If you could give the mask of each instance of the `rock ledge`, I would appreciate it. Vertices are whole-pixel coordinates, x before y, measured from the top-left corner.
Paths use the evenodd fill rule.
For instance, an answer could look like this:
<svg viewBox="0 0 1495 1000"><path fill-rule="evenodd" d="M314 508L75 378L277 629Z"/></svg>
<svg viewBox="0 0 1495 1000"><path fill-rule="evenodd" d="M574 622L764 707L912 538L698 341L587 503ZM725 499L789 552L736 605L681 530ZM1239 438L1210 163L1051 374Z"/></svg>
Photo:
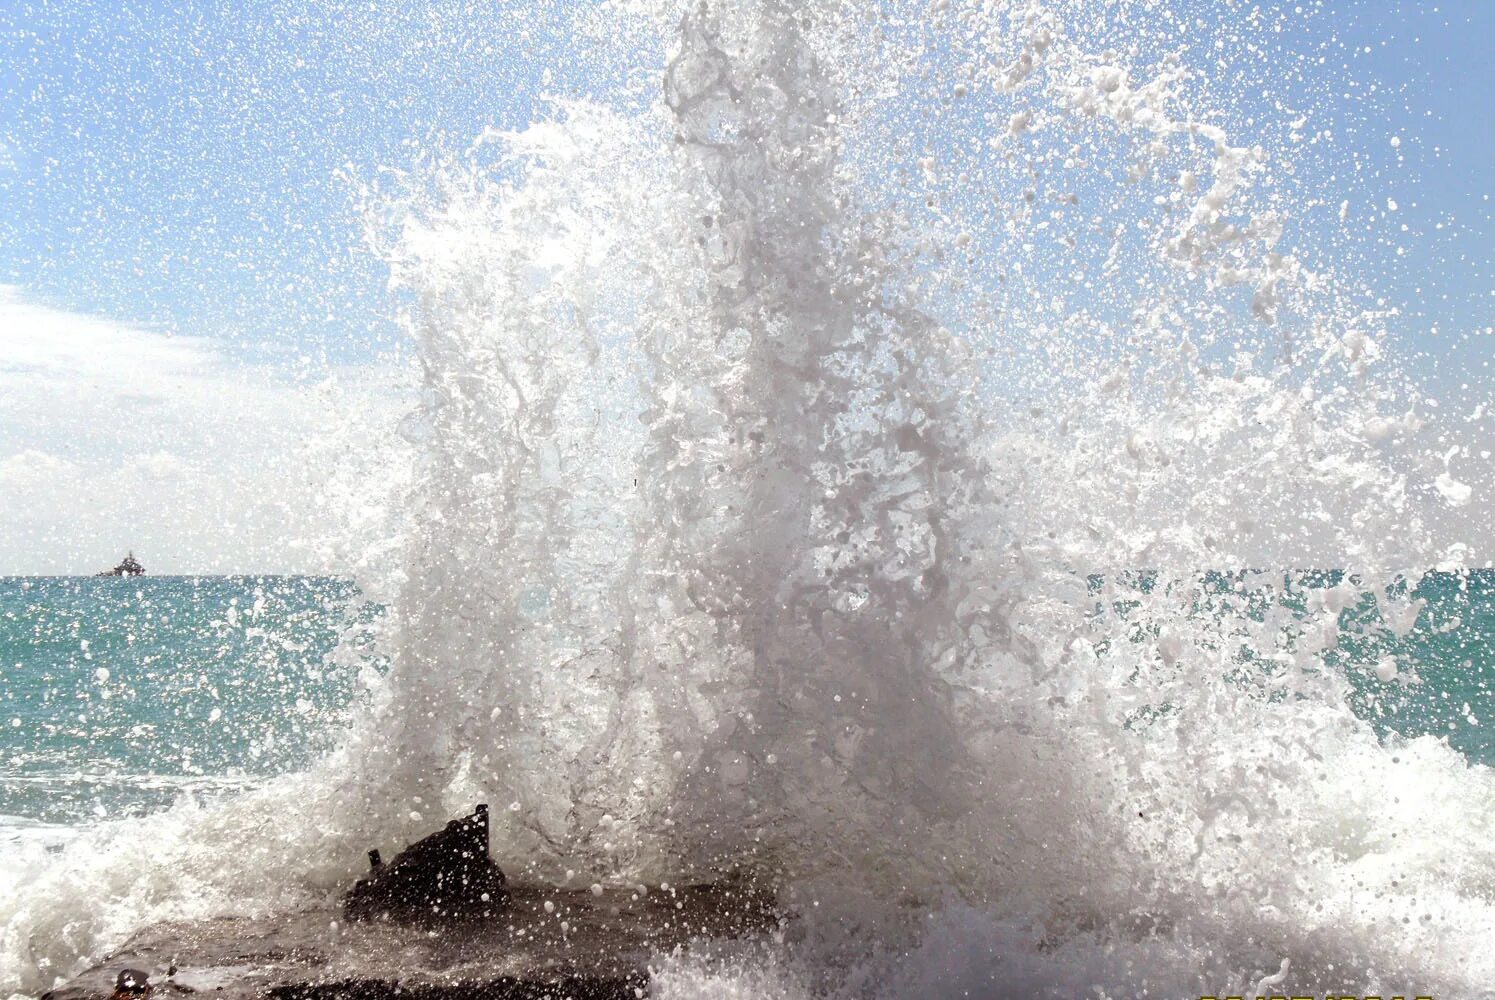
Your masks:
<svg viewBox="0 0 1495 1000"><path fill-rule="evenodd" d="M210 994L213 1000L527 1000L634 1000L647 994L649 958L658 953L688 946L693 939L732 937L767 931L778 925L770 894L738 877L713 884L669 888L588 890L512 885L509 910L481 923L441 929L400 926L388 920L349 922L336 904L266 917L228 917L188 924L168 923L144 929L103 962L44 995L41 1000L107 1000L120 968L148 971L154 1000L179 1000L191 994Z"/></svg>

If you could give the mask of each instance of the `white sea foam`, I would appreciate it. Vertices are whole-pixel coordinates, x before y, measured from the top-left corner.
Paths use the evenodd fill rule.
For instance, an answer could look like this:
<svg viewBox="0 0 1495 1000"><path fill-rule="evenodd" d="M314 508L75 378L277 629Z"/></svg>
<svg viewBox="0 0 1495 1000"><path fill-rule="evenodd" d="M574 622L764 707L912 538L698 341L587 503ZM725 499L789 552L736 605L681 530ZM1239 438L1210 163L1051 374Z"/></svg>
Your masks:
<svg viewBox="0 0 1495 1000"><path fill-rule="evenodd" d="M790 921L780 936L658 958L659 997L1170 996L1247 991L1281 969L1287 991L1492 996L1495 780L1433 739L1383 744L1347 707L1348 680L1324 662L1359 583L1285 583L1282 572L1309 564L1357 569L1391 622L1417 611L1385 583L1436 556L1408 484L1445 467L1406 447L1415 399L1380 367L1377 316L1280 247L1281 227L1257 192L1271 154L1199 120L1177 59L1156 68L1086 51L1081 4L936 5L930 17L963 19L937 46L989 141L974 161L953 141L900 165L899 100L919 76L906 22L853 16L834 3L757 0L719 11L669 9L661 95L643 111L560 103L549 120L365 189L373 244L388 261L424 375L423 403L401 428L420 456L407 493L399 569L378 581L393 597L390 673L340 752L308 773L207 811L187 804L143 823L100 826L0 885L4 983L37 990L148 919L280 906L333 891L351 876L367 843L411 836L478 800L513 804L493 814L498 861L522 877L649 881L750 865L778 875ZM1055 289L1039 243L1067 233L1059 252L1093 264L1107 290ZM1083 192L1108 201L1098 221L1062 222ZM1221 588L1203 568L1274 567ZM948 258L951 246L987 263L974 271Z"/></svg>

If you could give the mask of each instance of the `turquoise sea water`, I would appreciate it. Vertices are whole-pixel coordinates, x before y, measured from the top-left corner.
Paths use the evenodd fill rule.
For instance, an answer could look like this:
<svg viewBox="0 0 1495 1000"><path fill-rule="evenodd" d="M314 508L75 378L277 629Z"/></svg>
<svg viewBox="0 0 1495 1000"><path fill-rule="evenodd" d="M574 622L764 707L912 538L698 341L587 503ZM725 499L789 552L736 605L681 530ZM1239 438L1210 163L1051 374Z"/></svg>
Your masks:
<svg viewBox="0 0 1495 1000"><path fill-rule="evenodd" d="M70 828L102 818L141 814L165 807L183 795L206 797L243 788L295 769L332 744L360 690L359 671L381 669L369 647L382 610L362 602L352 584L338 579L289 577L0 578L0 829ZM1428 575L1412 589L1426 603L1411 630L1400 636L1386 628L1372 597L1342 613L1347 636L1328 661L1351 676L1358 709L1385 734L1438 735L1473 760L1495 764L1495 571ZM1372 667L1390 655L1404 679L1392 684L1377 682ZM1240 593L1240 574L1214 577L1219 593Z"/></svg>
<svg viewBox="0 0 1495 1000"><path fill-rule="evenodd" d="M1443 739L1473 762L1495 765L1495 596L1495 570L1477 569L1463 572L1430 572L1414 582L1404 580L1386 588L1386 594L1401 604L1421 604L1414 620L1398 629L1389 624L1377 597L1366 592L1341 613L1339 644L1325 653L1324 664L1349 678L1355 712L1372 723L1382 738L1434 736ZM1200 616L1262 619L1269 613L1285 613L1288 619L1300 617L1310 596L1341 585L1347 576L1341 571L1304 571L1284 575L1252 571L1205 573L1195 611ZM1151 590L1157 583L1153 573L1137 573L1122 581L1121 593ZM1231 657L1244 679L1261 674L1253 653L1243 650ZM1376 666L1389 663L1395 667L1395 678L1388 683L1377 676ZM1090 578L1092 589L1099 591L1101 578ZM1220 632L1227 637L1233 630L1226 624ZM1352 589L1358 589L1356 578L1349 578ZM1152 638L1139 632L1138 640Z"/></svg>
<svg viewBox="0 0 1495 1000"><path fill-rule="evenodd" d="M61 578L0 578L0 826L71 826L101 818L144 813L167 806L181 795L207 796L243 787L295 768L329 745L356 695L359 670L372 661L358 652L380 610L360 604L354 586L343 580L299 577L227 577Z"/></svg>
<svg viewBox="0 0 1495 1000"><path fill-rule="evenodd" d="M1495 571L1485 570L1462 574L1433 573L1426 576L1412 589L1412 596L1426 602L1410 632L1398 637L1385 627L1374 600L1367 598L1341 616L1346 635L1328 659L1331 664L1347 670L1357 693L1354 706L1361 715L1371 719L1383 734L1396 732L1408 737L1426 735L1442 737L1473 761L1495 765L1495 616ZM1400 670L1411 670L1412 683L1379 684L1369 668L1387 657L1394 658Z"/></svg>

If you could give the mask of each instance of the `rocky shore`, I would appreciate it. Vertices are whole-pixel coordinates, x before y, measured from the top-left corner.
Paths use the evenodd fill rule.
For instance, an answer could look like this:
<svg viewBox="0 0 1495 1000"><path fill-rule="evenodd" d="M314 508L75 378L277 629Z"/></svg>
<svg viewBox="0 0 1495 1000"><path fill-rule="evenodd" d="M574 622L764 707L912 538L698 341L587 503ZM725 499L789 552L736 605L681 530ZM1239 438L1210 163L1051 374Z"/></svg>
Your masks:
<svg viewBox="0 0 1495 1000"><path fill-rule="evenodd" d="M254 918L230 917L189 924L168 923L144 929L101 963L46 994L41 1000L103 1000L111 996L120 970L137 969L148 974L154 1000L172 1000L194 994L210 994L214 1000L481 1000L632 1000L647 995L649 958L661 952L688 946L693 939L730 937L767 931L777 924L770 894L739 878L706 885L584 889L515 885L505 911L483 921L439 929L404 926L387 920L349 921L337 903L293 913Z"/></svg>

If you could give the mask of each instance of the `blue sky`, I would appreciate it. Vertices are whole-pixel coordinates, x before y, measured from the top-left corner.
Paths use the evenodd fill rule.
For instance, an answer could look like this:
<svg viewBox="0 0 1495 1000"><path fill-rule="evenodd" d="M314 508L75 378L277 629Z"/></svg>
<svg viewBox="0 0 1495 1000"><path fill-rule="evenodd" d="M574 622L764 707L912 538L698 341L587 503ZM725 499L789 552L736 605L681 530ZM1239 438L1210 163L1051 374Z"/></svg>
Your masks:
<svg viewBox="0 0 1495 1000"><path fill-rule="evenodd" d="M393 333L379 265L360 251L347 190L337 172L409 164L413 144L474 136L490 123L515 126L533 118L540 93L608 92L618 68L579 58L563 12L533 18L533 7L491 12L486 5L377 3L245 5L111 2L13 3L0 13L0 139L8 162L0 177L0 278L51 304L166 329L237 339L245 345L291 351L310 346L339 356ZM1319 80L1278 88L1340 92L1338 139L1318 169L1324 183L1383 203L1390 196L1422 238L1410 243L1375 218L1350 237L1390 299L1445 330L1490 323L1491 180L1495 173L1495 127L1486 105L1495 84L1495 4L1457 0L1447 3L1340 2L1312 18L1287 18L1298 36L1272 40L1285 52L1326 55ZM1260 125L1280 117L1263 101ZM1238 86L1248 108L1250 86Z"/></svg>
<svg viewBox="0 0 1495 1000"><path fill-rule="evenodd" d="M294 4L233 5L110 3L18 4L0 15L0 135L13 165L0 179L0 278L51 304L169 330L233 339L243 348L356 352L392 330L379 266L360 250L343 169L409 164L412 146L439 133L471 137L495 119L514 123L528 117L540 70L553 60L520 39L515 18L432 18L391 3L371 12L367 4L319 5L304 13Z"/></svg>
<svg viewBox="0 0 1495 1000"><path fill-rule="evenodd" d="M1495 85L1495 62L1489 55L1495 36L1495 5L1479 0L1446 2L1339 4L1343 16L1318 20L1310 39L1328 54L1325 77L1339 85L1339 155L1307 178L1329 191L1336 183L1363 192L1366 203L1382 206L1397 201L1396 214L1361 218L1346 238L1366 269L1367 282L1404 316L1395 326L1406 341L1424 352L1430 391L1452 393L1495 356L1495 340L1488 334L1495 321L1495 228L1491 196L1495 194L1495 122L1485 97ZM1486 399L1495 376L1487 366L1482 372ZM1333 70L1335 48L1349 49Z"/></svg>
<svg viewBox="0 0 1495 1000"><path fill-rule="evenodd" d="M0 320L0 370L22 323L67 315L187 339L220 379L237 370L273 385L288 371L305 380L371 363L398 338L380 264L362 250L345 170L367 177L380 167L407 167L421 149L464 143L490 125L519 126L540 114L540 95L617 95L638 58L575 36L575 4L341 3L228 3L10 2L0 8L0 279L12 307ZM1320 120L1336 137L1304 157L1297 184L1357 206L1347 227L1326 211L1299 221L1301 243L1345 262L1402 315L1392 326L1431 392L1469 399L1489 394L1492 349L1491 202L1495 141L1488 95L1495 90L1495 2L1305 2L1266 5L1265 53L1214 66L1203 36L1189 60L1205 67L1243 125L1268 131L1281 124L1283 96L1317 95ZM76 462L82 474L105 453L94 421L46 428L0 423L0 462L39 451ZM61 568L60 535L43 559L0 550L0 572ZM1217 4L1183 0L1171 6L1210 22L1223 16ZM115 442L108 447L169 449L165 442ZM1274 67L1290 68L1304 78L1270 79ZM1164 47L1190 41L1168 34Z"/></svg>

